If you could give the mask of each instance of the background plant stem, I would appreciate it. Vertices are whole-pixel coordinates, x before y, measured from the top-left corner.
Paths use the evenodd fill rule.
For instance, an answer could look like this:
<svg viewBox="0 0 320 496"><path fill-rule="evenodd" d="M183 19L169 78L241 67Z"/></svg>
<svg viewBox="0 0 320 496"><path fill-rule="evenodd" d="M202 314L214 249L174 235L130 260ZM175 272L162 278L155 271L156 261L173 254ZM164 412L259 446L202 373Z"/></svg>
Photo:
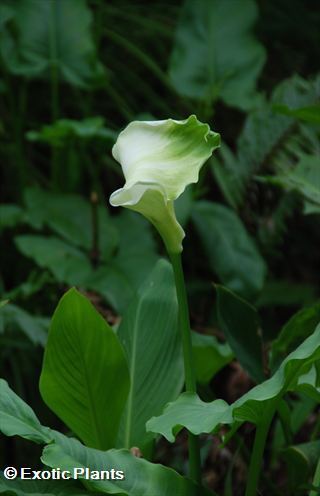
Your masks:
<svg viewBox="0 0 320 496"><path fill-rule="evenodd" d="M169 253L174 273L175 282L177 295L179 311L179 325L181 334L184 362L186 392L196 392L196 382L193 362L192 349L192 345L189 314L186 289L185 284L181 258L181 254ZM188 436L190 477L196 482L201 483L201 467L199 441L198 437L189 432Z"/></svg>
<svg viewBox="0 0 320 496"><path fill-rule="evenodd" d="M267 437L275 409L274 405L265 412L264 418L257 426L255 436L253 448L251 455L248 476L248 480L246 489L245 496L256 496L257 492L258 482L259 482L264 450Z"/></svg>

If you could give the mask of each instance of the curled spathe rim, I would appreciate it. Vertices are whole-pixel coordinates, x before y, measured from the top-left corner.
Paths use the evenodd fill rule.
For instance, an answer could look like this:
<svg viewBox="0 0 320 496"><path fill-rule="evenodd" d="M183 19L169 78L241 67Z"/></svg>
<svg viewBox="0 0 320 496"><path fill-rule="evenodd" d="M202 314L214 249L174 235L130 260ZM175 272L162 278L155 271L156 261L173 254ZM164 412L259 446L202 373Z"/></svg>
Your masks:
<svg viewBox="0 0 320 496"><path fill-rule="evenodd" d="M168 202L170 199L166 197L166 192L164 188L160 184L153 182L144 181L140 181L135 183L129 187L124 186L123 188L120 188L112 193L109 200L111 205L116 207L121 206L127 207L136 205L141 199L147 190L155 190L159 192ZM122 201L118 201L115 199L122 195L124 197ZM130 199L125 200L125 193L131 195Z"/></svg>
<svg viewBox="0 0 320 496"><path fill-rule="evenodd" d="M209 125L199 122L194 114L187 119L179 121L172 119L156 121L135 121L131 123L120 133L112 151L113 156L121 165L125 180L124 186L111 194L110 201L111 205L116 207L121 206L134 210L140 213L153 223L162 237L169 251L178 252L182 251L182 241L185 235L184 231L176 219L173 202L181 195L189 184L198 182L199 173L202 166L220 144L220 134L211 131Z"/></svg>

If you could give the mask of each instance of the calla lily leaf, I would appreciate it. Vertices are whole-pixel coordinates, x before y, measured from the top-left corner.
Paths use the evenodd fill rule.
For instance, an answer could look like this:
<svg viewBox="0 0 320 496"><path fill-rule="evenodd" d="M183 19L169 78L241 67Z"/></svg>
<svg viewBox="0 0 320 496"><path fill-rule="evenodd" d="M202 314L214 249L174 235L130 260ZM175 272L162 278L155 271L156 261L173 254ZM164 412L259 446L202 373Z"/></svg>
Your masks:
<svg viewBox="0 0 320 496"><path fill-rule="evenodd" d="M317 388L313 385L308 373L320 359L320 325L318 325L314 333L305 340L295 351L288 355L274 375L269 379L253 388L230 406L222 400L218 400L208 403L203 402L196 394L184 393L174 402L168 404L161 416L151 418L147 423L147 431L159 433L166 437L168 441L172 442L179 431L184 427L194 434L215 432L221 424L229 424L235 426L247 421L257 425L264 420L266 412L289 391L297 391L302 390L309 395L311 387L314 393L313 397L317 397Z"/></svg>
<svg viewBox="0 0 320 496"><path fill-rule="evenodd" d="M178 198L189 184L197 182L201 167L220 143L220 134L211 131L208 125L198 121L195 115L191 115L188 119L180 121L171 119L156 121L135 121L129 124L120 134L116 143L113 148L113 156L121 165L126 181L124 186L113 193L109 199L112 206L123 206L139 212L152 222L158 230L170 252L175 253L182 251L181 243L184 237L184 231L176 219L173 202Z"/></svg>

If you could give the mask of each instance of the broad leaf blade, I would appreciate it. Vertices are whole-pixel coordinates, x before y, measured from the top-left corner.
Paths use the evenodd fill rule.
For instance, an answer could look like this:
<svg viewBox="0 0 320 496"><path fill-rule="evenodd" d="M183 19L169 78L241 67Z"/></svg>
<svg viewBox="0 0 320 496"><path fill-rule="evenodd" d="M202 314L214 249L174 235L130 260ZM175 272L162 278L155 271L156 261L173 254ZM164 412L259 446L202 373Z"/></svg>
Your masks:
<svg viewBox="0 0 320 496"><path fill-rule="evenodd" d="M46 465L72 471L74 467L88 467L92 470L103 470L110 467L123 471L125 475L125 479L121 480L85 481L87 488L107 494L138 496L198 496L200 493L200 488L189 480L183 477L173 470L158 464L153 464L145 460L135 457L129 452L125 450L111 450L104 452L84 447L82 444L75 440L66 437L58 444L52 444L44 448L42 458L42 462ZM208 492L201 488L201 495L207 496Z"/></svg>
<svg viewBox="0 0 320 496"><path fill-rule="evenodd" d="M5 380L0 379L0 431L7 436L12 436L17 435L26 439L42 444L50 442L52 439L52 435L50 429L42 426L32 409L18 396L12 391Z"/></svg>
<svg viewBox="0 0 320 496"><path fill-rule="evenodd" d="M85 481L87 493L89 489L95 492L110 494L137 496L180 496L209 496L209 492L183 477L171 469L158 464L154 464L135 457L126 450L119 450L99 451L95 449L87 448L76 439L67 437L62 434L41 425L31 408L9 388L5 381L0 380L0 430L7 436L17 435L41 444L50 443L44 450L42 460L45 465L63 470L69 470L72 474L74 467L87 467L91 470L107 470L112 468L125 471L125 480ZM48 494L44 491L46 481L41 481L41 492L33 492L32 485L26 486L20 480L15 483L10 482L10 490L18 496L29 494L33 496L39 496L42 492L46 496L51 496L49 490L50 480L47 488ZM71 488L72 482L65 486L64 492L55 492L59 487L55 480L52 496L81 495L82 491L72 492ZM0 492L8 487L0 480Z"/></svg>
<svg viewBox="0 0 320 496"><path fill-rule="evenodd" d="M98 62L90 30L92 18L91 13L86 4L85 0L67 2L60 0L41 1L37 0L25 0L14 3L14 16L10 20L11 26L5 30L2 38L1 49L2 56L6 63L8 68L12 73L29 77L37 77L50 78L53 70L57 71L58 77L76 86L84 88L101 79L104 73L102 65Z"/></svg>
<svg viewBox="0 0 320 496"><path fill-rule="evenodd" d="M113 446L116 438L119 421L127 396L129 385L129 377L127 365L123 350L115 334L109 326L86 298L75 290L71 289L62 297L54 314L50 329L40 381L40 391L45 402L71 429L88 446L106 449Z"/></svg>
<svg viewBox="0 0 320 496"><path fill-rule="evenodd" d="M185 426L189 431L196 435L203 433L212 433L216 427L223 423L231 424L233 420L230 407L225 401L219 399L209 403L203 402L195 393L183 392L176 401L168 404L161 416L151 418L147 423L147 430L163 435L170 442L174 442L176 436L180 431Z"/></svg>
<svg viewBox="0 0 320 496"><path fill-rule="evenodd" d="M184 427L195 434L214 432L222 424L229 424L235 426L247 421L257 425L264 420L266 411L289 391L300 390L299 379L316 363L320 361L320 324L311 336L306 339L298 348L285 359L275 374L268 380L256 386L230 406L221 400L216 400L210 403L206 403L200 400L196 394L184 393L173 403L169 403L161 416L150 419L147 424L147 430L153 432L160 433L172 442L179 431Z"/></svg>
<svg viewBox="0 0 320 496"><path fill-rule="evenodd" d="M265 60L265 50L252 34L252 29L257 17L257 10L254 0L244 0L240 3L236 0L230 0L223 2L216 0L188 0L184 3L181 19L177 29L176 40L170 64L170 76L175 87L180 94L193 98L212 101L220 97L228 104L243 108L251 107L255 99L255 85Z"/></svg>
<svg viewBox="0 0 320 496"><path fill-rule="evenodd" d="M260 291L264 282L266 271L265 263L263 259L239 218L232 210L220 204L204 201L194 204L193 215L193 220L206 252L211 270L218 275L222 283L234 291L246 297L250 297Z"/></svg>
<svg viewBox="0 0 320 496"><path fill-rule="evenodd" d="M166 403L176 398L181 391L183 384L183 367L180 338L177 326L177 304L175 286L171 266L166 260L159 260L151 274L139 290L138 295L133 301L125 314L118 331L118 336L126 352L129 366L131 386L119 433L118 446L129 448L136 445L144 452L145 447L152 439L152 435L146 433L145 424L150 417L160 413Z"/></svg>
<svg viewBox="0 0 320 496"><path fill-rule="evenodd" d="M262 351L262 342L259 333L260 326L258 313L255 308L226 288L216 285L217 299L217 315L219 325L225 336L225 337L240 363L243 367L256 382L260 382L264 379Z"/></svg>

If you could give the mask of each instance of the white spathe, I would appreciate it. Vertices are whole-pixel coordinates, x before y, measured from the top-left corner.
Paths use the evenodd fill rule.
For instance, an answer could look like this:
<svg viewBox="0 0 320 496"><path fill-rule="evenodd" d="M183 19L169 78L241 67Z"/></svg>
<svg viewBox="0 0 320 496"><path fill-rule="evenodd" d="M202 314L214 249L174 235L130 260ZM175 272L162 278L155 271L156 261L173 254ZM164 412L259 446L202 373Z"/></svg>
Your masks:
<svg viewBox="0 0 320 496"><path fill-rule="evenodd" d="M126 182L123 188L117 190L110 196L110 203L114 206L123 206L139 212L151 221L160 233L169 252L177 253L182 251L182 241L185 235L183 229L176 220L173 203L183 192L187 185L198 181L199 172L203 164L211 155L214 149L220 146L220 135L210 130L209 126L198 121L196 116L192 115L187 119L179 121L171 119L156 121L135 121L131 123L120 133L112 151L114 157L121 165Z"/></svg>

